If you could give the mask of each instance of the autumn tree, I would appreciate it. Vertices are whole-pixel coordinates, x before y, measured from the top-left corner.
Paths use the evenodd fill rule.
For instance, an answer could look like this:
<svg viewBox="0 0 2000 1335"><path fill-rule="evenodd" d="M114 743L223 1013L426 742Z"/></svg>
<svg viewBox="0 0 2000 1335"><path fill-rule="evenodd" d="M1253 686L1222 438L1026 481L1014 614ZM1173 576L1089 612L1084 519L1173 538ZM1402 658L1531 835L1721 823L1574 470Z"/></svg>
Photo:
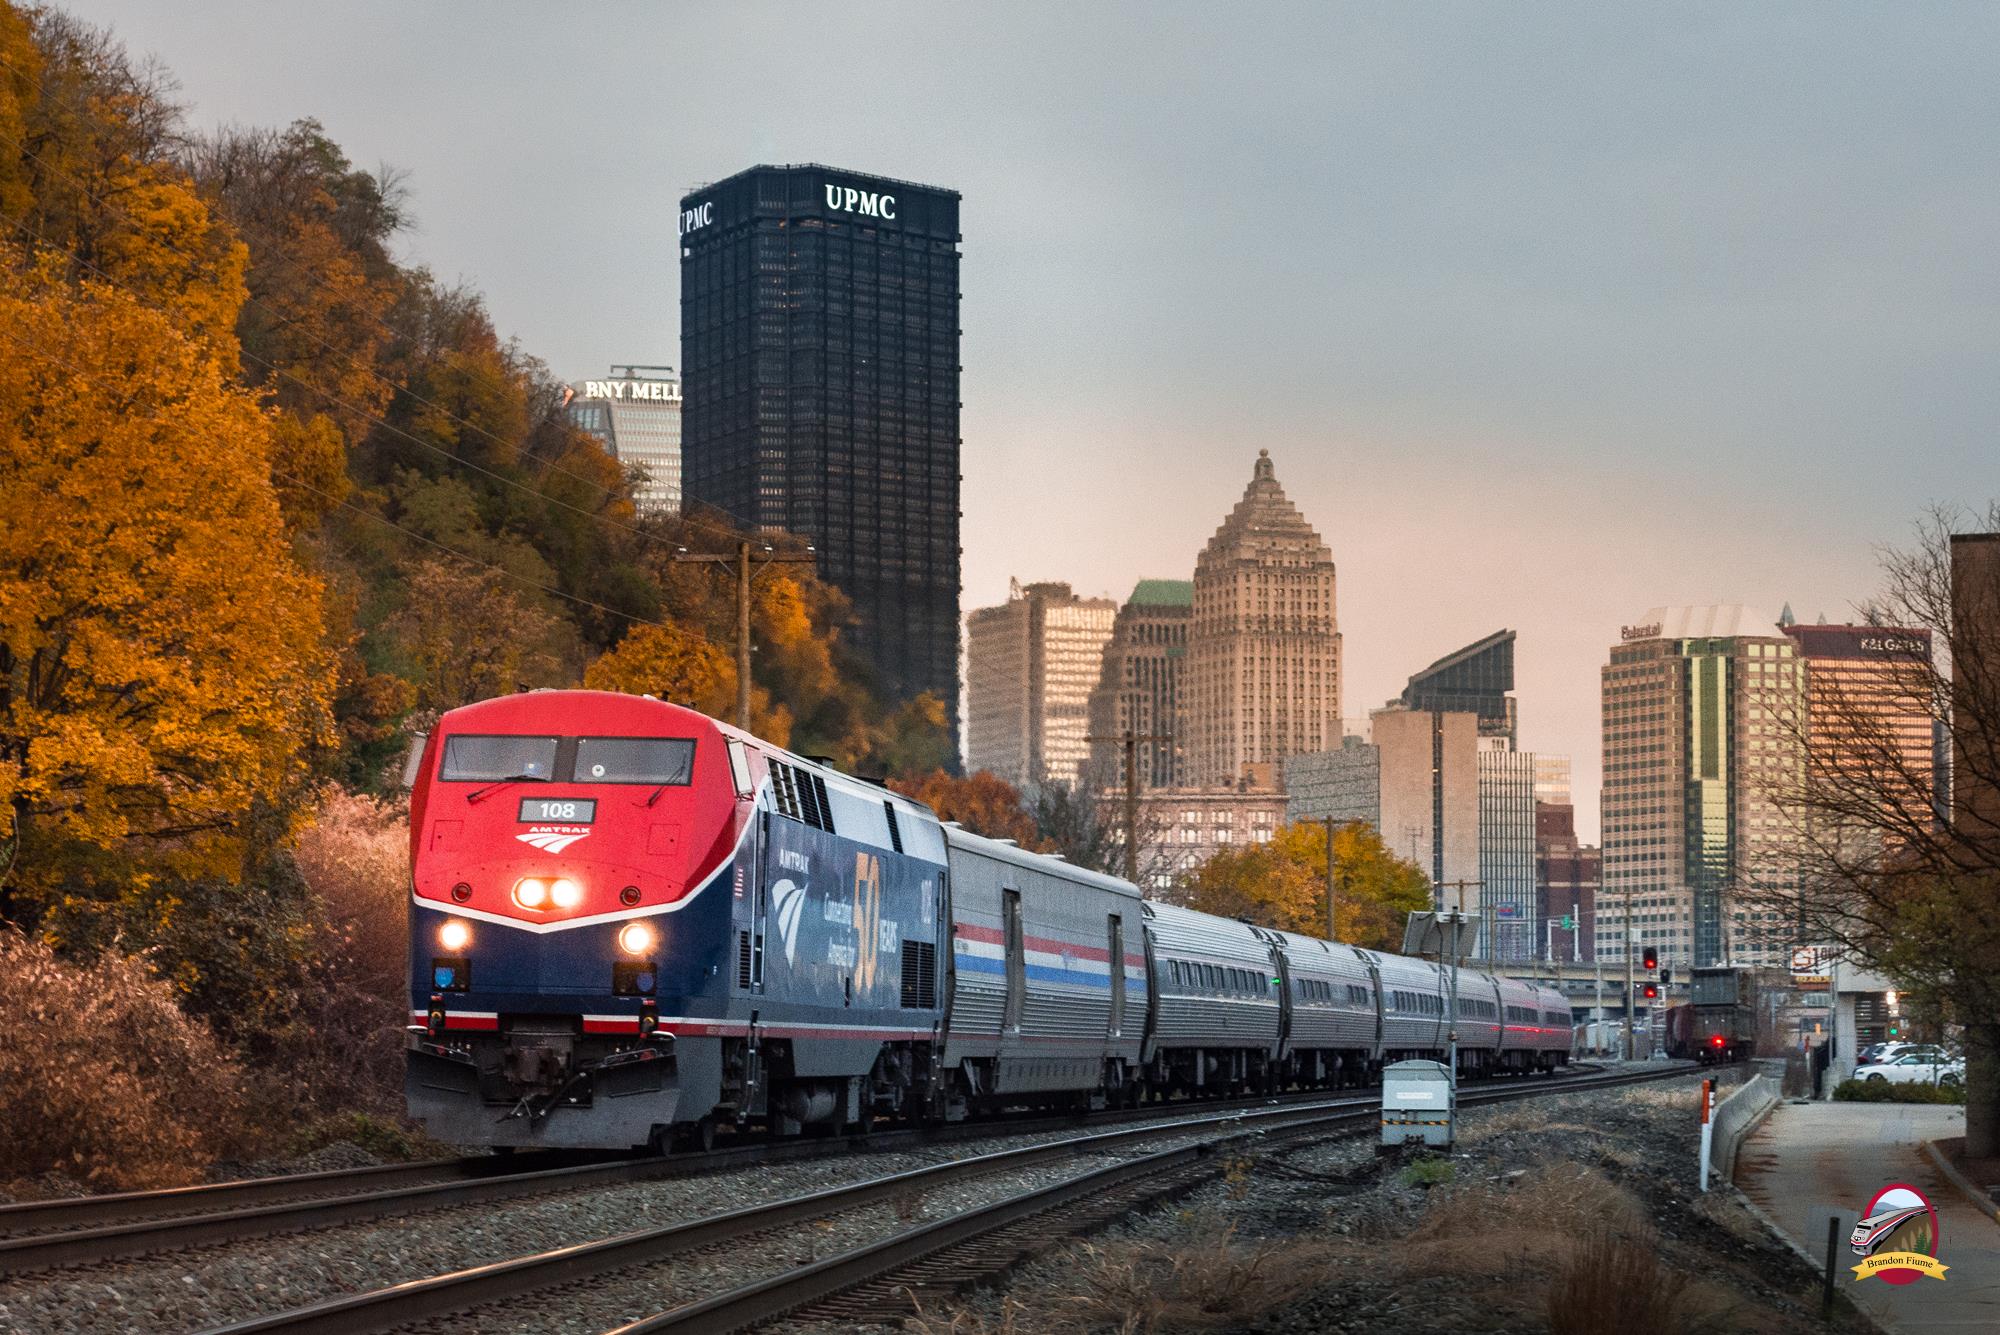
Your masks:
<svg viewBox="0 0 2000 1335"><path fill-rule="evenodd" d="M70 846L119 849L232 831L259 801L276 801L297 774L309 749L329 740L330 667L320 640L320 586L299 569L284 544L267 468L270 422L207 343L125 290L88 282L76 287L16 268L0 278L0 329L12 344L0 367L0 828L7 842L5 887L53 888Z"/></svg>
<svg viewBox="0 0 2000 1335"><path fill-rule="evenodd" d="M1326 936L1327 829L1323 823L1305 822L1279 827L1270 842L1221 849L1195 870L1172 897L1199 911L1315 936ZM1407 914L1431 906L1429 880L1417 867L1391 853L1371 824L1358 821L1339 827L1333 836L1338 939L1371 949L1398 950Z"/></svg>
<svg viewBox="0 0 2000 1335"><path fill-rule="evenodd" d="M1124 838L1107 800L1080 784L1051 782L1033 786L1025 799L1041 845L1075 865L1110 874L1124 874Z"/></svg>
<svg viewBox="0 0 2000 1335"><path fill-rule="evenodd" d="M424 557L408 568L402 606L384 623L384 632L408 662L414 680L418 707L434 714L528 686L562 685L574 680L568 664L574 653L573 633L559 617L497 570L474 566L446 557Z"/></svg>
<svg viewBox="0 0 2000 1335"><path fill-rule="evenodd" d="M982 770L961 778L940 769L907 778L891 778L890 788L928 806L943 821L956 822L972 833L996 839L1011 839L1025 848L1038 849L1039 843L1033 821L1023 806L1022 796L1014 786L990 772Z"/></svg>
<svg viewBox="0 0 2000 1335"><path fill-rule="evenodd" d="M591 689L646 694L734 723L738 700L738 673L734 657L693 631L674 625L638 625L618 646L592 663L584 675L584 685ZM790 712L771 703L768 692L753 687L751 703L751 731L779 746L788 745L791 726Z"/></svg>
<svg viewBox="0 0 2000 1335"><path fill-rule="evenodd" d="M1769 724L1799 762L1794 776L1774 784L1769 796L1789 818L1790 830L1734 891L1735 902L1781 925L1798 945L1836 945L1850 958L1893 980L1915 1005L1935 1009L1964 1029L1966 1045L1966 1153L1980 1158L2000 1154L2000 502L1974 518L1940 510L1920 522L1913 546L1884 555L1884 592L1861 616L1904 647L1888 647L1872 678L1809 675L1807 710L1774 717ZM1949 801L1928 749L1911 741L1935 730L1950 740ZM1928 632L1929 645L1898 631Z"/></svg>

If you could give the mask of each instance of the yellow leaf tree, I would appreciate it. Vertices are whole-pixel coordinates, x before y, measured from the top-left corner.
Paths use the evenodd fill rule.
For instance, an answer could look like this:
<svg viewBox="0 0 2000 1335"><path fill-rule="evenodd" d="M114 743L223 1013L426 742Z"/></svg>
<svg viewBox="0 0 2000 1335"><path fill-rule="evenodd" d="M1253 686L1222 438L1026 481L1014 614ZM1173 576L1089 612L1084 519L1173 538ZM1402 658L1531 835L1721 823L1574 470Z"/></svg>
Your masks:
<svg viewBox="0 0 2000 1335"><path fill-rule="evenodd" d="M697 632L675 625L644 625L637 627L613 649L597 659L585 672L584 685L591 689L650 695L731 722L736 722L738 675L733 657ZM773 705L766 690L754 687L751 699L751 731L779 746L789 745L792 717L786 707Z"/></svg>
<svg viewBox="0 0 2000 1335"><path fill-rule="evenodd" d="M78 851L186 846L235 828L259 803L274 803L298 777L310 748L329 740L331 666L322 638L320 585L298 567L286 543L268 471L271 422L218 356L206 312L188 329L124 289L88 282L69 287L11 253L0 258L0 331L9 343L0 361L0 841L0 913L24 906L22 890L49 889Z"/></svg>
<svg viewBox="0 0 2000 1335"><path fill-rule="evenodd" d="M1326 936L1326 828L1322 823L1305 822L1279 828L1270 842L1219 851L1194 871L1177 895L1182 903L1201 911L1320 937ZM1406 914L1431 905L1429 881L1420 869L1390 852L1371 825L1358 821L1336 828L1334 839L1338 939L1372 949L1399 950Z"/></svg>

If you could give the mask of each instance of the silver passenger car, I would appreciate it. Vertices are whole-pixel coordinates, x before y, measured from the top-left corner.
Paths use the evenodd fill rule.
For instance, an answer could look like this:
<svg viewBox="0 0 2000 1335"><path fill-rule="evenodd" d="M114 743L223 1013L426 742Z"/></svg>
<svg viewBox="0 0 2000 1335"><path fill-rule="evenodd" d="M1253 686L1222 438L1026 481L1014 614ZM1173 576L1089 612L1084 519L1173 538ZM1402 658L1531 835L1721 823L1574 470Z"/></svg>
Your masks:
<svg viewBox="0 0 2000 1335"><path fill-rule="evenodd" d="M1358 1081L1366 1065L1378 1059L1381 1037L1375 972L1366 954L1353 946L1273 929L1262 933L1278 947L1289 1008L1280 1054L1291 1080L1321 1083L1342 1067Z"/></svg>
<svg viewBox="0 0 2000 1335"><path fill-rule="evenodd" d="M1279 1054L1281 1002L1273 943L1258 928L1162 903L1144 904L1155 991L1145 1051L1148 1078L1158 1087L1204 1089L1214 1084L1242 1084L1263 1078Z"/></svg>
<svg viewBox="0 0 2000 1335"><path fill-rule="evenodd" d="M1445 972L1432 963L1396 955L1362 951L1377 973L1382 1014L1382 1061L1389 1062L1416 1057L1436 1057L1448 1050L1447 983Z"/></svg>
<svg viewBox="0 0 2000 1335"><path fill-rule="evenodd" d="M947 826L952 945L948 973L944 1067L963 1076L965 1093L975 1101L1027 1094L1086 1094L1104 1087L1110 1094L1129 1084L1140 1055L1149 1004L1141 904L1137 889L1117 879Z"/></svg>

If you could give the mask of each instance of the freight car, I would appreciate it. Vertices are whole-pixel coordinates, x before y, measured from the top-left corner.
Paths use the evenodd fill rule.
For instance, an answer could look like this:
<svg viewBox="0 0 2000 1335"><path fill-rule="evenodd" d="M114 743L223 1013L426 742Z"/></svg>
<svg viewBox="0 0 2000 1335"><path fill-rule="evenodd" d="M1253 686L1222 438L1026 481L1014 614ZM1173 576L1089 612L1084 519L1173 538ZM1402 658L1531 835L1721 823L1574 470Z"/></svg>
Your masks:
<svg viewBox="0 0 2000 1335"><path fill-rule="evenodd" d="M1751 1059L1756 1052L1758 980L1752 969L1730 966L1695 967L1690 976L1690 1003L1689 1054L1704 1062L1733 1062Z"/></svg>
<svg viewBox="0 0 2000 1335"><path fill-rule="evenodd" d="M942 823L924 806L686 709L649 698L587 691L531 691L446 713L414 758L407 1108L438 1139L468 1145L626 1148L684 1136L708 1144L719 1126L757 1123L780 1135L868 1127L878 1119L951 1120L1012 1107L1088 1108L1147 1099L1366 1084L1391 1060L1445 1056L1450 1028L1448 973L1436 965L1144 901L1132 884ZM1569 1059L1569 1004L1552 989L1461 971L1459 1060L1466 1073L1551 1071Z"/></svg>

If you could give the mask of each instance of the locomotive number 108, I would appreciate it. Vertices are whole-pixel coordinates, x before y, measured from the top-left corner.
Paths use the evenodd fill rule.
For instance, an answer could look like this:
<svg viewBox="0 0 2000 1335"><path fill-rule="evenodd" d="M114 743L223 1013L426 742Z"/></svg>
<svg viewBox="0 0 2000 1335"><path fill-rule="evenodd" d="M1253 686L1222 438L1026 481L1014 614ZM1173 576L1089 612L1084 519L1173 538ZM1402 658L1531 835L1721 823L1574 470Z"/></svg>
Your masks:
<svg viewBox="0 0 2000 1335"><path fill-rule="evenodd" d="M588 824L593 822L597 803L595 799L558 799L524 798L520 803L518 819L523 822L562 822Z"/></svg>

